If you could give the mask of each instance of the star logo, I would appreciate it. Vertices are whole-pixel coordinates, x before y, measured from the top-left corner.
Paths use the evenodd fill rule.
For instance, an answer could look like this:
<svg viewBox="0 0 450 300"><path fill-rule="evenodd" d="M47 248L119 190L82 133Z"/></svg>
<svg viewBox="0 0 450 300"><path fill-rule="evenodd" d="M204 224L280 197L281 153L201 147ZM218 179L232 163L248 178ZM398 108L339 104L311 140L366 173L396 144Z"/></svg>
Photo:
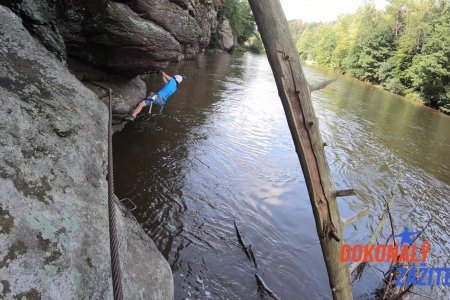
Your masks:
<svg viewBox="0 0 450 300"><path fill-rule="evenodd" d="M401 239L401 245L406 244L410 245L411 243L412 245L413 240L411 237L411 236L419 234L421 232L410 232L408 228L409 227L404 227L404 231L401 233L397 235L394 235L394 237L402 238Z"/></svg>

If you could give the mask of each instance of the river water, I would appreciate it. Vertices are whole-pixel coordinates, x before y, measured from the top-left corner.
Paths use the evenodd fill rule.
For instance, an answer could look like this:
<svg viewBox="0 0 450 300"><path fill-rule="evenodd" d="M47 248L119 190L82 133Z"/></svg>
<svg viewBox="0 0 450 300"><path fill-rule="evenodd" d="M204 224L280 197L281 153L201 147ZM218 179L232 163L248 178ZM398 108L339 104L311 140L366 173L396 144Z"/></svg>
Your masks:
<svg viewBox="0 0 450 300"><path fill-rule="evenodd" d="M185 61L170 67L168 73L182 73L185 78L179 90L169 101L161 115L141 114L136 121L114 136L115 174L116 193L122 198L129 197L139 206L133 213L170 263L174 275L176 299L264 299L255 282L255 270L238 243L233 223L236 221L245 240L254 249L259 273L272 290L283 299L329 299L331 294L305 183L270 68L265 56L216 54L205 54L192 61ZM433 217L431 223L422 236L432 243L432 265L447 266L450 246L449 214L450 184L450 117L408 101L350 78L304 66L305 75L312 84L336 76L338 80L325 89L313 93L313 99L323 138L327 142L326 153L335 185L339 188L354 188L358 195L338 199L341 216L349 217L366 208L372 210L368 216L345 228L345 239L349 244L367 243L382 214L384 203L383 197L390 198L392 190L396 198L392 212L398 232L405 226L418 231ZM380 280L374 269L368 269L362 279L354 285L355 299L366 299L378 287ZM422 291L448 296L448 290L437 288ZM391 231L388 223L378 242L384 243ZM154 77L155 89L161 86Z"/></svg>

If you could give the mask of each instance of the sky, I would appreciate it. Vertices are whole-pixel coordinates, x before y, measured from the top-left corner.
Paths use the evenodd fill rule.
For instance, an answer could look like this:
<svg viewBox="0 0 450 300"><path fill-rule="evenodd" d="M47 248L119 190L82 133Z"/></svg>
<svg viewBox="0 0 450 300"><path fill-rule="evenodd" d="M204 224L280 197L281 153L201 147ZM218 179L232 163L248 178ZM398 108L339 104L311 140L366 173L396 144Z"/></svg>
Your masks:
<svg viewBox="0 0 450 300"><path fill-rule="evenodd" d="M324 22L328 22L336 20L338 15L355 12L366 0L280 0L283 9L288 20L296 19L300 19L305 22L316 22L320 21ZM384 8L387 4L386 0L375 0L376 8Z"/></svg>

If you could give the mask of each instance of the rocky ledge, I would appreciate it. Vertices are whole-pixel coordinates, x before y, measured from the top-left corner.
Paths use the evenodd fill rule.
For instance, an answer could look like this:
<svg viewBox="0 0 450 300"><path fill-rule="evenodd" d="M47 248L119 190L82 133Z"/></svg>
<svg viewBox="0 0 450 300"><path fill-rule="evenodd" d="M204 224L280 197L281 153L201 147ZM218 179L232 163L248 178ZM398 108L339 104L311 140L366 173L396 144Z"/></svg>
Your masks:
<svg viewBox="0 0 450 300"><path fill-rule="evenodd" d="M193 57L209 46L230 51L234 46L234 37L228 20L218 21L218 10L225 0L133 0L123 1L101 0L96 1L86 0L59 1L49 0L0 0L0 4L9 8L22 19L23 26L66 66L85 84L100 96L105 93L87 81L94 81L113 89L113 112L121 114L128 112L146 93L145 85L138 76L142 74L166 67L171 62Z"/></svg>
<svg viewBox="0 0 450 300"><path fill-rule="evenodd" d="M49 0L0 0L0 4L7 6L22 18L27 29L40 39L47 48L63 61L68 57L72 57L101 68L124 75L130 78L147 71L165 67L168 62L193 57L209 45L212 35L223 31L218 31L217 10L224 0L138 0L120 1L100 0L96 1L86 0L59 1Z"/></svg>
<svg viewBox="0 0 450 300"><path fill-rule="evenodd" d="M21 19L8 8L0 5L0 100L2 108L0 112L1 123L0 136L0 299L112 299L112 293L108 225L106 168L107 122L107 109L97 96L69 72L60 56L65 52L58 51L51 53L48 49L49 40L58 43L62 29L46 31L52 23L45 23L47 15L42 15L42 20L38 23L23 10ZM173 281L170 267L133 217L126 213L119 203L117 207L119 218L120 251L122 260L123 286L126 299L173 299ZM129 10L122 4L109 5L107 10ZM113 36L106 36L100 44L119 43ZM87 37L83 37L76 43L71 43L69 48L86 42ZM31 24L36 27L33 37L29 32ZM67 11L74 19L78 14ZM47 49L39 41L47 42ZM130 17L127 22L138 22ZM174 53L179 50L174 42ZM82 1L70 1L71 5ZM77 25L71 22L68 27ZM34 1L22 1L29 4Z"/></svg>

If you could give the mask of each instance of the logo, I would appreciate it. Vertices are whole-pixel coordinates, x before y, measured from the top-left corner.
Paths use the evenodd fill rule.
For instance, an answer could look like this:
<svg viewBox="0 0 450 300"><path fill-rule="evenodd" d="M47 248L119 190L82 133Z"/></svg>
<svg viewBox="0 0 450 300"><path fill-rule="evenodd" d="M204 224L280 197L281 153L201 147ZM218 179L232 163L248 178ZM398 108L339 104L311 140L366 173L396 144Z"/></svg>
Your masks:
<svg viewBox="0 0 450 300"><path fill-rule="evenodd" d="M355 263L366 262L393 263L398 273L397 279L395 285L400 286L422 286L441 285L450 286L450 268L436 268L427 266L427 261L432 245L426 238L422 243L418 245L414 243L419 236L421 232L411 232L408 227L404 227L403 232L393 236L400 239L400 244L382 244L370 245L356 244L352 246L348 244L343 244L341 249L340 262L347 262L351 261Z"/></svg>

